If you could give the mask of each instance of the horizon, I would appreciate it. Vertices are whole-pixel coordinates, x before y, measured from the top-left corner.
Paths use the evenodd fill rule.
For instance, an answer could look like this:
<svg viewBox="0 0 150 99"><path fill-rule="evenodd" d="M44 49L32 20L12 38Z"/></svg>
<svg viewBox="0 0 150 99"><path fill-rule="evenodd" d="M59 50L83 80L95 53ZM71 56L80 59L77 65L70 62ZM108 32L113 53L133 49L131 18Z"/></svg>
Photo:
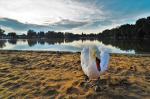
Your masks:
<svg viewBox="0 0 150 99"><path fill-rule="evenodd" d="M35 0L37 1L31 0L10 0L12 1L5 0L1 0L0 3L0 13L1 11L0 20L0 27L3 29L7 32L15 32L19 35L25 33L30 29L37 31L44 31L44 32L48 31L65 32L69 32L77 34L81 34L82 32L87 34L92 33L97 33L101 32L106 29L109 29L117 27L124 24L135 24L136 20L140 18L146 17L150 15L150 7L149 5L150 1L148 0L136 1L138 0L125 0L127 1L119 0L112 1L108 0L85 0L87 1L81 0L50 0L52 1L46 0Z"/></svg>

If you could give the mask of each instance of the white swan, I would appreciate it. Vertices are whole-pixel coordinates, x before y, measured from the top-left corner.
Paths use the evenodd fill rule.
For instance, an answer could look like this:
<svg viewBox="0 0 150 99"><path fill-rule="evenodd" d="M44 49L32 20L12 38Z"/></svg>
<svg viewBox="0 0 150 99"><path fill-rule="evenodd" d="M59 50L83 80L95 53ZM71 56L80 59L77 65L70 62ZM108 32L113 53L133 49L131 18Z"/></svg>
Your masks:
<svg viewBox="0 0 150 99"><path fill-rule="evenodd" d="M103 71L107 70L109 59L109 55L108 51L104 50L106 49L100 48L99 49L95 46L90 46L92 47L87 47L83 48L83 50L81 52L81 65L82 69L85 74L86 75L91 79L95 79L99 77L100 76L100 72L105 72ZM96 59L100 59L100 63L96 62L99 61Z"/></svg>

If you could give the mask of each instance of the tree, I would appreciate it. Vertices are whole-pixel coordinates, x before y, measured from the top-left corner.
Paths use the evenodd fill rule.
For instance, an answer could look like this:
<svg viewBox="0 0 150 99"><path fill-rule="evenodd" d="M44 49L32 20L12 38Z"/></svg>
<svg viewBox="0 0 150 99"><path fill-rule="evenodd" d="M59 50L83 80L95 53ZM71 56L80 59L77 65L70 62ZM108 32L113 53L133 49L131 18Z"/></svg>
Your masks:
<svg viewBox="0 0 150 99"><path fill-rule="evenodd" d="M15 32L11 32L7 34L9 35L8 36L11 38L16 38L17 36Z"/></svg>
<svg viewBox="0 0 150 99"><path fill-rule="evenodd" d="M43 31L39 31L41 32L38 32L38 37L41 38L45 36L45 33Z"/></svg>
<svg viewBox="0 0 150 99"><path fill-rule="evenodd" d="M33 30L28 30L27 34L28 38L32 38L37 36L36 32Z"/></svg>
<svg viewBox="0 0 150 99"><path fill-rule="evenodd" d="M5 31L0 28L0 37L3 36Z"/></svg>
<svg viewBox="0 0 150 99"><path fill-rule="evenodd" d="M132 25L128 24L122 25L119 27L108 30L104 30L102 33L98 34L100 38L106 37L105 38L121 39L146 39L144 38L149 39L150 37L150 17L146 17L148 18L142 18L138 20L137 20L135 25Z"/></svg>
<svg viewBox="0 0 150 99"><path fill-rule="evenodd" d="M136 25L137 35L139 38L144 38L146 36L150 36L150 21L149 16L147 19L145 18L140 19L136 21Z"/></svg>

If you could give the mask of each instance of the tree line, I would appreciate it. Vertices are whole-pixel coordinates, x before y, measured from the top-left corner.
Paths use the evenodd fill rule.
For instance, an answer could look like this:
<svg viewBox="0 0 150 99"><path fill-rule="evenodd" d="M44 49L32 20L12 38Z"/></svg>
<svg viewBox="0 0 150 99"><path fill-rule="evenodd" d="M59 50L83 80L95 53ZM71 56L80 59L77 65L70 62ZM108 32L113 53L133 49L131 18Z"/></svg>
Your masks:
<svg viewBox="0 0 150 99"><path fill-rule="evenodd" d="M54 38L52 39L59 38L66 38L70 39L71 38L75 39L84 38L95 38L98 36L95 34L83 34L85 33L79 34L75 34L67 32L57 32L53 31L43 32L44 31L37 32L33 30L29 30L28 29L27 34L18 35L14 32L11 32L6 35L4 32L6 32L0 28L0 38L5 38L10 39L8 38L12 39L23 38L29 39L34 38L45 38L50 39Z"/></svg>
<svg viewBox="0 0 150 99"><path fill-rule="evenodd" d="M150 39L150 17L146 17L148 18L142 18L136 21L137 22L133 25L134 24L128 24L122 25L119 27L115 28L108 30L110 29L105 30L101 33L100 33L97 35L101 38L106 38L121 39Z"/></svg>

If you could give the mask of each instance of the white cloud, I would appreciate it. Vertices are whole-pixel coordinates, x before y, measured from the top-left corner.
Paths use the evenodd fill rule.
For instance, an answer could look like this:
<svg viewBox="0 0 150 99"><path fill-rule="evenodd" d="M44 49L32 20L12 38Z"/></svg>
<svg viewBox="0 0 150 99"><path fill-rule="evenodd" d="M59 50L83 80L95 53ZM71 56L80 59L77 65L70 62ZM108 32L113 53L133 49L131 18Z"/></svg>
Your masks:
<svg viewBox="0 0 150 99"><path fill-rule="evenodd" d="M82 32L87 34L92 33L97 33L101 32L106 29L110 29L121 25L121 23L112 23L111 25L101 26L102 27L91 29L93 28L87 29L89 28L85 29L79 28L74 28L70 30L66 30L63 32L71 32L79 34L83 33Z"/></svg>
<svg viewBox="0 0 150 99"><path fill-rule="evenodd" d="M100 8L97 8L93 5L89 5L88 3L84 3L78 2L74 0L0 0L0 7L1 17L5 17L18 20L18 21L22 22L26 23L25 22L37 24L42 24L46 22L47 23L52 23L60 21L63 19L75 20L92 19L94 16L96 19L96 16L101 17L98 15L102 15L103 14Z"/></svg>
<svg viewBox="0 0 150 99"><path fill-rule="evenodd" d="M42 28L40 28L38 29L43 29L47 30L48 29L58 31L67 31L77 33L85 32L88 33L94 32L95 33L99 32L105 29L113 28L121 24L132 23L133 23L139 18L144 17L149 15L149 7L146 6L146 1L135 2L134 0L129 2L129 0L128 1L116 0L117 1L111 0L61 0L0 0L0 18L5 17L11 19L17 20L20 22L25 23L25 25L31 26L27 23L31 23L32 25L36 24L40 26L41 26ZM9 29L8 28L7 26L7 30L10 30L11 30L10 27L13 27L9 25L10 26ZM16 26L16 28L21 28L18 26ZM133 6L130 2L134 3ZM68 20L69 21L64 21L64 20ZM40 25L45 25L43 27L42 26Z"/></svg>

